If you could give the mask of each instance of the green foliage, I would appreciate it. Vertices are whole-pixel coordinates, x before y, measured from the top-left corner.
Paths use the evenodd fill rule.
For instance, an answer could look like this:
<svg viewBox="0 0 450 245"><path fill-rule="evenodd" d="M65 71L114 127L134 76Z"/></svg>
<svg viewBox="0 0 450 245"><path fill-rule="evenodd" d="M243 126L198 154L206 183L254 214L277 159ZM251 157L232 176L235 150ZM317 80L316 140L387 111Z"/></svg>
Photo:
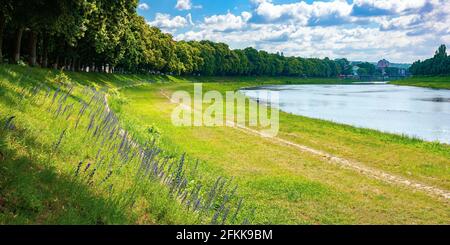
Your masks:
<svg viewBox="0 0 450 245"><path fill-rule="evenodd" d="M445 203L413 191L373 179L354 171L343 169L330 162L328 158L318 157L292 148L271 139L262 138L252 133L247 133L228 127L176 127L171 122L171 112L176 106L161 94L161 90L169 93L181 90L193 93L193 82L203 82L203 93L213 90L224 93L246 87L273 84L343 83L352 81L333 79L308 79L289 77L205 77L192 76L188 77L170 77L174 82L121 90L121 93L129 99L129 103L122 108L120 116L130 122L133 127L147 129L150 123L162 129L160 138L165 147L180 152L186 151L189 155L200 159L198 175L213 176L219 173L225 176L234 176L240 193L251 207L256 208L254 222L260 224L295 224L304 223L324 224L427 223L445 223L448 211ZM426 142L401 136L293 115L288 113L280 112L280 129L279 138L325 151L337 156L344 157L383 171L447 189L447 181L449 177L446 173L448 166L450 153L448 145ZM251 214L251 208L242 212Z"/></svg>
<svg viewBox="0 0 450 245"><path fill-rule="evenodd" d="M71 81L70 77L63 72L61 72L57 74L52 80L54 82L61 85L67 86L71 85L72 81Z"/></svg>
<svg viewBox="0 0 450 245"><path fill-rule="evenodd" d="M358 70L358 74L361 75L373 75L375 74L377 70L375 66L373 64L366 62L356 65L361 69Z"/></svg>
<svg viewBox="0 0 450 245"><path fill-rule="evenodd" d="M78 99L87 100L82 86L96 87L97 91L108 88L113 111L118 112L121 125L140 142L152 142L151 137L158 135L156 142L164 151L164 156L179 159L181 153L187 152L186 173L195 177L188 182L187 190L192 191L199 182L211 188L219 175L227 179L236 176L231 183L239 185L238 196L245 198L238 221L250 216L252 223L263 224L362 224L446 223L448 219L448 206L446 202L379 181L329 163L327 159L311 155L251 134L243 134L241 130L219 127L176 127L171 124L170 115L174 106L161 93L162 89L167 92L181 90L193 91L193 82L205 82L203 91L216 90L223 92L262 84L350 83L350 80L288 77L203 77L194 76L184 77L64 72L76 87L65 104L79 106ZM98 184L107 173L106 169L98 170L93 179L95 184L87 185L91 171L87 171L77 178L73 177L79 161L86 159L94 162L101 139L96 142L85 131L90 120L83 119L79 130L68 128L58 149L54 150L54 146L68 122L54 116L58 98L53 106L49 106L51 98L58 86L53 81L61 71L9 65L0 65L0 224L121 224L128 223L151 224L180 224L203 223L194 212L190 212L177 201L169 197L170 187L155 181L134 182L136 174L125 165L120 173L116 172L103 184ZM308 118L280 112L281 125L279 137L364 163L371 167L433 185L448 189L449 146ZM40 96L33 98L29 96L38 84L52 87L50 97L45 99L45 86L41 88ZM122 86L142 84L144 81L155 81L151 84L118 90ZM10 115L17 116L10 122L7 132L3 129ZM220 202L214 202L210 206L214 212L220 209ZM201 195L208 195L208 189L202 189ZM101 155L115 154L104 150ZM130 201L130 196L137 197L135 202ZM202 221L210 224L210 218ZM114 186L110 193L109 184Z"/></svg>
<svg viewBox="0 0 450 245"><path fill-rule="evenodd" d="M434 57L423 61L417 60L419 61L414 62L410 68L410 72L414 75L446 75L450 74L450 58L447 54L445 45L441 45L435 53Z"/></svg>
<svg viewBox="0 0 450 245"><path fill-rule="evenodd" d="M0 151L0 224L105 224L156 223L161 224L242 223L245 217L233 220L225 215L228 211L239 213L235 207L239 198L230 179L220 177L216 186L210 180L198 175L196 170L198 161L184 154L161 148L158 140L163 131L153 124L149 126L136 125L129 128L121 127L128 122L118 118L114 110L128 103L126 97L120 96L119 89L125 83L133 82L143 85L135 76L88 74L90 82L84 74L66 73L19 66L1 65L0 70ZM106 103L108 87L112 90L114 108L110 111ZM157 77L141 76L142 80L157 80Z"/></svg>
<svg viewBox="0 0 450 245"><path fill-rule="evenodd" d="M76 70L108 72L113 71L123 73L142 73L186 75L221 76L230 75L234 76L245 75L320 77L335 77L342 73L350 73L347 59L339 60L287 57L282 54L273 54L251 48L240 50L231 50L227 44L208 41L174 41L172 35L161 32L158 28L149 26L143 18L136 13L137 0L127 1L122 0L118 1L97 0L87 1L63 0L46 0L32 1L18 0L8 2L0 17L0 26L6 26L5 32L0 27L0 39L14 40L14 43L6 43L6 53L15 64L22 56L28 58L28 63L33 66L37 64L44 67L64 68L68 70ZM27 43L37 51L33 52L24 49L25 53L21 55L20 43Z"/></svg>

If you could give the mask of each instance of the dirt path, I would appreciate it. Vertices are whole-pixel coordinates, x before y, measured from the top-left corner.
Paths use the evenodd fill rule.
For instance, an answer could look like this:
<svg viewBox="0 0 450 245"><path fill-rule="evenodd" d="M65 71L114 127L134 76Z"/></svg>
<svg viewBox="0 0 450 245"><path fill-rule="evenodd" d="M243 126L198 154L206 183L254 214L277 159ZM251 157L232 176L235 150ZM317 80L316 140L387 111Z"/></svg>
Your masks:
<svg viewBox="0 0 450 245"><path fill-rule="evenodd" d="M391 184L403 186L415 191L420 191L432 196L442 198L446 201L449 201L450 197L450 192L447 190L421 183L417 181L408 179L404 177L388 173L365 165L359 162L346 159L333 155L329 153L283 139L276 137L269 137L258 131L230 121L227 121L227 126L233 127L247 133L257 135L277 144L280 144L295 148L301 151L316 155L325 159L329 162L344 168L356 171L368 177L383 181ZM161 94L171 102L177 104L161 89ZM183 104L179 104L187 110L193 110L193 107Z"/></svg>
<svg viewBox="0 0 450 245"><path fill-rule="evenodd" d="M108 100L109 93L107 92L103 94L103 102L107 113L111 112L111 109L109 105ZM133 84L115 88L117 91L128 88L136 87L148 84L150 84L150 82L143 82L141 83ZM130 142L132 146L137 147L139 146L139 143L134 141L131 137L128 137L129 141ZM125 129L119 128L119 134L120 136L124 136L126 133Z"/></svg>

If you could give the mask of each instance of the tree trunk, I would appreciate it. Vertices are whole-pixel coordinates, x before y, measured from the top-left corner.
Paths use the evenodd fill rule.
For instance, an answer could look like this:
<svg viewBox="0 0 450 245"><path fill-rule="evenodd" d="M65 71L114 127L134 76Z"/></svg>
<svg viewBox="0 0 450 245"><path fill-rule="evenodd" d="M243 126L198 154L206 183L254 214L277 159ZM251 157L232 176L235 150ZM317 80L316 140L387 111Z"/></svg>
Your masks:
<svg viewBox="0 0 450 245"><path fill-rule="evenodd" d="M45 68L46 67L48 66L48 38L49 38L47 34L45 33L44 32L42 39L43 37L42 46L43 46L42 49L43 55L42 53L43 59L41 66Z"/></svg>
<svg viewBox="0 0 450 245"><path fill-rule="evenodd" d="M4 62L3 61L3 54L2 50L3 40L3 35L6 22L6 20L5 16L1 10L0 17L0 63Z"/></svg>
<svg viewBox="0 0 450 245"><path fill-rule="evenodd" d="M24 28L23 27L19 27L16 31L16 33L14 42L13 58L12 62L17 64L20 59L21 44L22 36Z"/></svg>
<svg viewBox="0 0 450 245"><path fill-rule="evenodd" d="M75 58L69 58L68 64L69 62L68 66L70 71L74 71L74 64Z"/></svg>
<svg viewBox="0 0 450 245"><path fill-rule="evenodd" d="M37 49L38 33L35 31L31 30L30 34L29 47L29 53L30 51L28 62L30 66L34 66L36 65L37 55L36 51Z"/></svg>
<svg viewBox="0 0 450 245"><path fill-rule="evenodd" d="M58 69L59 63L59 57L60 59L59 54L56 58L55 62L53 66L54 69Z"/></svg>
<svg viewBox="0 0 450 245"><path fill-rule="evenodd" d="M46 46L44 46L43 49L43 60L41 66L45 68L48 66L48 50Z"/></svg>
<svg viewBox="0 0 450 245"><path fill-rule="evenodd" d="M77 61L76 70L77 72L81 70L81 58L78 58Z"/></svg>

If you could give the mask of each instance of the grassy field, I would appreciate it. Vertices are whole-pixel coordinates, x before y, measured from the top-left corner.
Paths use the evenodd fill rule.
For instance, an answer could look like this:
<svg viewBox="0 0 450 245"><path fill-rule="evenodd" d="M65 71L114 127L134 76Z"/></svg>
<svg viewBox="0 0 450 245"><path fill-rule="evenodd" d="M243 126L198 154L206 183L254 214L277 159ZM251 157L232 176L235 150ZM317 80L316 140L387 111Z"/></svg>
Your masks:
<svg viewBox="0 0 450 245"><path fill-rule="evenodd" d="M158 128L161 132L163 144L174 151L186 152L190 155L202 160L201 172L210 178L219 173L225 176L234 176L240 187L241 194L256 208L256 223L305 223L309 224L324 223L446 223L450 217L448 202L400 187L369 178L351 170L346 170L332 164L327 160L271 141L236 129L225 127L174 127L171 122L171 112L176 106L161 94L161 90L168 92L182 90L193 92L193 85L178 81L170 84L160 84L123 90L121 96L127 98L126 102L116 107L128 126L144 125ZM281 131L279 137L298 143L329 152L341 157L359 161L369 166L446 189L450 189L450 146L422 141L318 120L281 113L280 117ZM203 85L204 92L211 90L223 92L257 84L259 82L239 82L217 83L211 82Z"/></svg>
<svg viewBox="0 0 450 245"><path fill-rule="evenodd" d="M113 90L117 86L146 82L149 77L93 74L69 73L69 78L56 71L7 65L1 65L0 70L0 224L172 224L205 222L189 211L170 195L170 186L162 184L158 178L153 179L140 177L136 168L139 163L137 155L132 161L130 152L134 149L128 141L123 141L117 130L109 134L116 137L111 139L97 127L94 132L95 125L115 125L101 120L103 115L96 110L104 109L98 93L93 91L108 88ZM178 161L180 156L171 156L171 160ZM146 149L157 149L149 145ZM152 81L160 79L152 76ZM83 104L87 106L82 113Z"/></svg>
<svg viewBox="0 0 450 245"><path fill-rule="evenodd" d="M328 159L311 154L230 127L175 127L171 122L171 113L177 105L170 102L161 91L170 95L173 91L184 90L192 93L194 80L204 82L204 92L215 90L222 92L260 84L343 83L338 79L246 78L187 78L77 73L66 72L74 87L66 102L59 103L59 95L52 104L52 98L57 90L70 90L70 86L60 85L64 77L54 71L6 65L0 67L0 223L53 223L84 224L147 223L154 224L214 223L215 217L231 221L234 211L239 210L236 220L227 223L291 224L446 224L450 219L449 201L403 187L390 184L332 164ZM422 141L288 114L280 112L280 138L328 152L337 156L361 162L368 166L444 189L450 189L450 146ZM194 205L187 206L183 195L171 195L171 186L165 179L155 178L148 181L136 178L136 170L140 163L137 159L131 160L126 157L115 159L116 154L102 150L103 144L93 136L94 129L87 131L91 123L87 115L81 119L79 130L73 127L78 117L58 112L58 104L69 106L90 98L85 86L96 89L109 88L109 102L121 125L140 146L152 141L160 151L161 159L185 160L184 171L170 172L168 168L161 169L176 176L166 175L169 180L182 173L189 180L185 189L192 193L199 185L203 186L197 199L203 206L194 212ZM217 182L226 187L238 186L236 194L224 191L212 195L214 200L208 207L207 200ZM108 168L102 168L102 156L111 159L113 174L108 178ZM50 89L48 99L45 90L34 95L36 84L43 84ZM120 138L108 143L115 150L121 143ZM88 161L99 171L85 170ZM75 174L80 161L84 163L79 174ZM118 87L136 85L119 91ZM129 162L122 168L121 161ZM230 199L223 208L224 199ZM7 120L15 115L11 123Z"/></svg>
<svg viewBox="0 0 450 245"><path fill-rule="evenodd" d="M423 76L415 76L410 78L402 80L399 80L391 82L391 84L413 86L432 88L439 89L450 89L450 76L429 76L431 77Z"/></svg>

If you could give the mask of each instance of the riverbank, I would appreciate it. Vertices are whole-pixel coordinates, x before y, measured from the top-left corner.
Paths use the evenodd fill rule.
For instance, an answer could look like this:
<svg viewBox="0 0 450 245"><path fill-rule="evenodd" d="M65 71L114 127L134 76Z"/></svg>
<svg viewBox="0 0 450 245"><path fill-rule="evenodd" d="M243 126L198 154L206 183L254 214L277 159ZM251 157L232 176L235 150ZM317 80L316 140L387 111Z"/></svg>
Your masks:
<svg viewBox="0 0 450 245"><path fill-rule="evenodd" d="M116 103L113 97L111 103L125 121L130 130L141 136L147 127L156 127L161 133L161 143L174 151L186 152L191 156L201 160L202 166L199 170L202 175L212 179L218 174L234 178L240 187L240 192L256 210L255 222L280 224L291 223L349 224L356 223L384 224L382 223L440 223L439 218L434 214L439 213L449 219L447 201L370 176L351 168L350 169L334 163L335 158L343 159L408 179L437 187L446 190L450 189L450 182L447 170L450 165L450 146L436 143L425 142L420 140L308 118L280 112L280 132L276 141L269 138L264 138L242 129L226 127L175 127L171 121L171 112L178 106L165 97L175 91L186 91L193 94L193 83L159 84L121 90L121 97L127 98L127 103ZM203 83L203 93L214 90L223 94L227 91L235 91L242 87L257 86L258 82ZM311 152L325 152L335 157L326 157ZM301 150L296 146L304 146L314 151ZM418 210L433 210L423 213ZM279 142L290 142L290 145L284 144Z"/></svg>
<svg viewBox="0 0 450 245"><path fill-rule="evenodd" d="M169 188L156 181L138 181L135 168L138 158L127 153L133 149L129 143L122 143L123 148L118 149L123 137L104 138L99 141L100 132L98 124L101 120L104 126L112 127L114 115L110 114L102 120L102 93L108 90L112 93L119 87L162 79L158 77L93 73L76 73L70 72L63 74L59 71L0 64L0 224L179 224L204 223L169 196ZM108 144L112 148L104 149ZM118 132L117 128L110 133Z"/></svg>
<svg viewBox="0 0 450 245"><path fill-rule="evenodd" d="M170 79L175 82L194 83L192 82L203 83L249 83L255 85L274 85L281 84L279 85L294 84L350 84L361 80L350 79L332 78L313 78L291 77L281 77L259 76L228 76L220 77L198 76L182 76L172 77L171 75Z"/></svg>
<svg viewBox="0 0 450 245"><path fill-rule="evenodd" d="M242 93L254 99L264 100L264 91L275 91L279 98L279 108L286 112L313 118L320 118L324 120L391 133L433 141L450 144L450 108L446 102L450 102L450 90L440 90L408 86L400 86L378 82L372 83L357 83L350 85L328 85L324 84L306 85L277 85L257 87L249 90L241 90Z"/></svg>
<svg viewBox="0 0 450 245"><path fill-rule="evenodd" d="M450 89L450 76L416 76L402 80L398 80L390 82L390 84L400 85L407 86L413 86L430 88L441 89Z"/></svg>
<svg viewBox="0 0 450 245"><path fill-rule="evenodd" d="M323 152L330 155L313 154L235 128L223 127L175 127L170 120L175 106L165 95L180 90L193 93L193 82L186 78L66 72L75 87L72 96L68 96L68 106L81 100L89 100L82 85L88 85L100 90L109 88L109 104L118 117L121 126L139 142L149 142L152 138L165 155L177 160L185 152L187 170L185 174L193 178L188 187L192 191L198 184L211 187L219 177L233 182L224 186L234 187L237 183L237 197L244 199L238 223L248 222L263 224L446 224L450 218L447 201L420 191L387 182L336 164L329 156L334 156L407 179L448 190L450 186L448 171L450 167L450 146L422 141L280 112L280 139ZM211 223L210 219L198 219L197 215L169 195L170 189L157 182L147 182L135 190L135 174L126 167L119 169L108 179L105 169L93 174L95 182L89 178L93 171L85 164L96 162L111 151L97 152L102 140L91 139L95 131L86 132L90 124L89 118L82 119L80 130L73 131L72 123L77 118L65 120L58 113L66 113L63 107L58 111L59 96L53 107L51 100L61 81L58 71L14 66L0 66L0 150L1 154L0 207L0 223L104 224L162 224ZM275 78L215 78L200 78L205 80L203 93L213 90L223 93L245 87L286 82ZM36 85L42 83L50 88L50 95L46 98L44 89L39 97L31 97ZM75 175L80 160L84 162L81 178ZM15 115L13 127L5 120ZM320 79L302 81L319 83ZM323 80L324 83L338 83L332 80ZM120 139L110 146L120 145ZM138 86L118 89L130 85Z"/></svg>

